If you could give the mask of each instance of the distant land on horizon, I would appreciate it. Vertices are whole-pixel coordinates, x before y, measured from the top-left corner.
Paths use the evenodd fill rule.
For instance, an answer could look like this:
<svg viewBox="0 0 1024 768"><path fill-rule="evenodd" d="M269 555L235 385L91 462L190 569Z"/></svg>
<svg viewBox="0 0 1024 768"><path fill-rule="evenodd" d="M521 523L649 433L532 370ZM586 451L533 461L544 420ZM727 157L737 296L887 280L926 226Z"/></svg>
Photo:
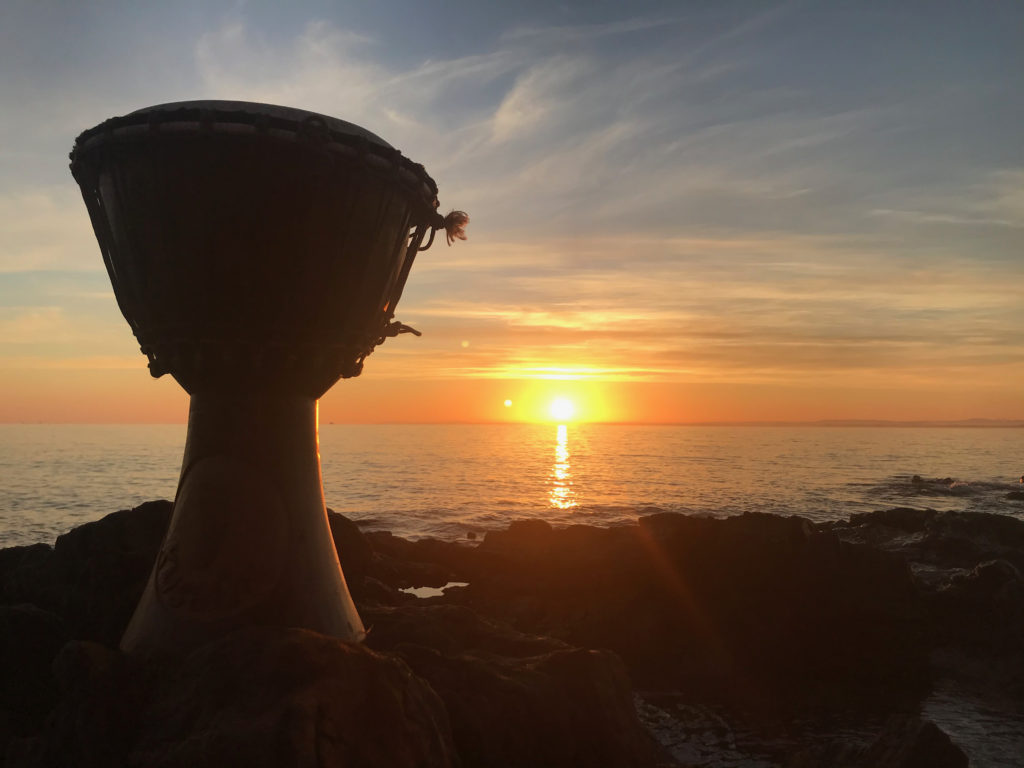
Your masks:
<svg viewBox="0 0 1024 768"><path fill-rule="evenodd" d="M753 421L731 422L689 422L690 426L810 426L833 427L963 427L986 428L1024 428L1024 420L1015 419L972 418L960 420L910 420L832 419L805 421Z"/></svg>

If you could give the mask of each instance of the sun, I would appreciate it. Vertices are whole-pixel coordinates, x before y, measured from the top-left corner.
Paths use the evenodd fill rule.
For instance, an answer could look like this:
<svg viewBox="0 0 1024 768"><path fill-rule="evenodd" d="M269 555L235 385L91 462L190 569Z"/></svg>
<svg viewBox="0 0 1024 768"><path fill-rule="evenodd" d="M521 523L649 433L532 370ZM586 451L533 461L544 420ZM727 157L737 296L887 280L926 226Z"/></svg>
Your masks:
<svg viewBox="0 0 1024 768"><path fill-rule="evenodd" d="M575 412L575 407L572 401L566 398L557 398L551 402L549 409L550 414L555 420L564 421L571 419Z"/></svg>

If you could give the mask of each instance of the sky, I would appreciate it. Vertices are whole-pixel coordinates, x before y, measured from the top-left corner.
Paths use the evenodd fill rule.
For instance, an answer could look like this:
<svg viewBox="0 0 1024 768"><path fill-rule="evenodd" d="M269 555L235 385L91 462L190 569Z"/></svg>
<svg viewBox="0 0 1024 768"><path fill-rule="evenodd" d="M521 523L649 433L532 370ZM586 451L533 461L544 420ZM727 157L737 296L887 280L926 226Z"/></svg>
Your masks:
<svg viewBox="0 0 1024 768"><path fill-rule="evenodd" d="M104 2L0 1L0 422L181 422L189 399L169 375L154 381L117 306L67 156L77 134L109 117L161 102L216 98L277 103L328 114L363 125L423 165L438 183L441 206L470 212L469 240L448 248L443 242L418 257L396 316L424 333L391 339L368 358L362 377L337 383L321 402L321 421L492 421L545 419L552 399L569 398L579 420L644 422L1024 419L1024 45L1024 4L1009 2L516 2Z"/></svg>

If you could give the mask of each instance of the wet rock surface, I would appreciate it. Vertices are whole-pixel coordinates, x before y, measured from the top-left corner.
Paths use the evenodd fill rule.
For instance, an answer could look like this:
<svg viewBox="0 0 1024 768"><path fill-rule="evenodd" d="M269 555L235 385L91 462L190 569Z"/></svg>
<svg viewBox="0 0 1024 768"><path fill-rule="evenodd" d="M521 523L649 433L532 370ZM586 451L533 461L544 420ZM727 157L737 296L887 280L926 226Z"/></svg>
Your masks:
<svg viewBox="0 0 1024 768"><path fill-rule="evenodd" d="M848 522L833 523L830 527L841 539L863 543L897 555L910 565L918 602L922 605L927 621L927 635L934 658L944 659L938 666L945 677L974 688L987 688L987 696L1024 700L1024 522L1012 517L979 513L939 512L928 509L898 508L850 517ZM979 685L978 667L989 670L984 683Z"/></svg>
<svg viewBox="0 0 1024 768"><path fill-rule="evenodd" d="M931 509L896 508L887 510L852 515L848 521L826 525L845 541L869 544L880 549L899 554L909 562L943 568L972 568L984 560L1003 559L1013 563L1019 570L1024 570L1024 522L1013 517L988 513L940 512Z"/></svg>
<svg viewBox="0 0 1024 768"><path fill-rule="evenodd" d="M904 509L855 516L846 522L818 526L804 519L752 514L722 520L658 513L627 527L553 529L543 521L522 521L488 534L478 546L429 540L413 542L382 532L362 533L356 524L333 512L328 516L346 577L370 635L361 648L301 630L245 629L202 647L181 662L143 665L118 653L116 643L140 595L170 515L169 502L153 502L74 529L55 544L0 550L0 614L4 672L0 733L9 765L250 765L657 766L962 766L953 743L933 724L920 719L922 704L937 681L951 681L1008 712L1024 703L1024 524L1011 518ZM468 583L423 600L401 591L411 587L444 587L453 582Z"/></svg>
<svg viewBox="0 0 1024 768"><path fill-rule="evenodd" d="M916 717L895 716L888 721L883 731L873 743L863 748L838 741L824 748L799 753L788 763L787 768L968 768L968 757L935 724Z"/></svg>

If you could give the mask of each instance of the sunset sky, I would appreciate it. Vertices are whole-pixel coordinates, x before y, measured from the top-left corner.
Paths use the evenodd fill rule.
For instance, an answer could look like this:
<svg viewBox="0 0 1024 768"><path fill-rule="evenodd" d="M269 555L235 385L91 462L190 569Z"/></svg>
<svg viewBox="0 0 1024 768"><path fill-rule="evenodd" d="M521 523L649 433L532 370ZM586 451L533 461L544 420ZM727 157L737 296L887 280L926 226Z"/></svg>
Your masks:
<svg viewBox="0 0 1024 768"><path fill-rule="evenodd" d="M184 421L188 397L169 376L154 381L116 304L67 156L76 135L106 118L156 103L205 98L279 103L334 115L370 129L425 166L439 184L442 209L463 208L472 215L468 242L436 246L419 257L396 316L424 333L390 340L368 358L362 378L337 383L321 404L321 421L487 421L544 419L553 398L568 398L581 420L663 422L849 419L934 420L1024 418L1024 2L484 2L65 2L2 0L0 18L0 421Z"/></svg>

